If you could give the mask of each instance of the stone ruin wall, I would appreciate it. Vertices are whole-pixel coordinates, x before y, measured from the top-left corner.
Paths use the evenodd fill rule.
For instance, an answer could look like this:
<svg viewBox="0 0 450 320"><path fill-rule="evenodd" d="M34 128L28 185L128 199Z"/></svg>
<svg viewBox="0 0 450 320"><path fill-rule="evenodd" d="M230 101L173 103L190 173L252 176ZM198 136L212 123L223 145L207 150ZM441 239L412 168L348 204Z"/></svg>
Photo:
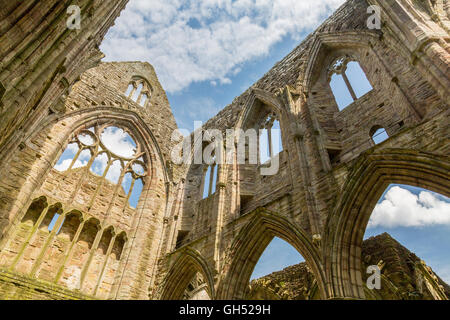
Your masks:
<svg viewBox="0 0 450 320"><path fill-rule="evenodd" d="M201 201L203 167L194 165L190 168L186 180L186 191L182 221L175 222L183 235L183 241L177 244L173 241L167 248L178 248L162 266L162 270L176 269L176 260L190 250L198 251L209 264L217 290L226 283L240 277L236 274L227 279L226 275L234 258L233 246L242 240L239 235L250 230L256 231L254 237L258 238L258 230L248 229L261 212L254 209L263 208L294 223L312 239L315 233L324 238L324 227L344 190L346 179L364 155L394 149L415 150L448 157L448 68L448 32L432 20L418 3L412 6L423 19L404 23L417 34L417 39L406 41L394 26L386 22L381 32L366 30L367 6L379 2L349 1L250 88L205 124L203 130L212 129L246 128L242 122L245 112L249 112L248 118L257 117L268 105L273 109L280 108L284 152L280 153L280 172L274 176L260 176L254 166L220 166L218 176L217 193ZM327 80L326 68L337 56L349 54L360 63L374 89L339 112ZM257 254L252 255L249 264L254 265L274 234L289 240L281 230L270 230L271 236L262 238ZM376 126L385 127L390 139L375 147L370 130ZM396 0L382 7L395 15L399 9ZM428 37L440 37L447 40L426 45L419 42ZM438 86L428 70L437 71L443 78ZM420 50L429 50L427 59L422 60ZM303 144L303 150L298 151L299 135ZM244 286L252 272L246 274L242 281ZM171 278L171 273L161 278L162 283ZM315 202L309 206L308 191ZM411 177L410 184L421 184Z"/></svg>
<svg viewBox="0 0 450 320"><path fill-rule="evenodd" d="M413 253L399 243L388 234L384 233L363 241L362 255L363 265L366 269L369 265L378 265L382 271L381 284L381 290L365 289L366 298L372 300L446 300L450 295L450 286L436 276L430 267ZM317 282L306 263L301 263L251 281L249 294L247 298L251 300L319 300ZM366 281L370 274L364 274L362 279Z"/></svg>
<svg viewBox="0 0 450 320"><path fill-rule="evenodd" d="M18 144L48 116L54 113L62 114L65 100L70 92L72 86L84 71L98 64L104 56L98 48L106 33L124 8L128 0L113 1L109 2L96 0L80 0L75 2L67 0L25 1L1 0L0 5L0 58L1 62L0 69L0 120L0 158L4 164ZM81 30L71 30L67 28L68 6L77 4L81 10Z"/></svg>
<svg viewBox="0 0 450 320"><path fill-rule="evenodd" d="M88 70L74 86L71 94L66 101L66 115L51 117L31 138L12 159L11 172L2 182L3 189L15 202L13 206L18 212L9 227L9 235L3 239L3 246L0 262L5 269L5 277L14 272L25 276L23 281L31 282L33 278L38 279L38 284L52 296L66 297L62 293L64 287L80 292L82 297L113 298L121 294L117 287L123 281L142 283L149 280L148 259L154 260L157 252L167 201L167 193L173 193L169 182L183 174L179 169L168 170L166 160L173 146L165 138L171 135L176 126L166 95L159 82L153 68L147 63L132 62L128 63L102 63L99 67ZM143 198L136 209L130 207L123 189L94 174L84 167L61 172L53 168L68 144L80 131L95 126L116 126L126 129L146 153L145 159L150 169L143 192ZM142 77L148 80L153 91L145 109L124 95L133 77ZM47 230L54 211L62 215L54 229L62 228L57 235ZM138 297L139 292L132 292L131 284L123 295ZM125 263L125 259L135 259L132 268ZM136 260L142 260L144 265L140 265ZM16 297L9 292L6 296ZM14 292L9 285L8 290Z"/></svg>
<svg viewBox="0 0 450 320"><path fill-rule="evenodd" d="M280 172L274 176L259 175L260 165L220 165L216 192L206 199L201 199L205 168L201 165L178 166L170 162L170 153L175 144L169 140L176 125L167 98L152 67L147 63L104 63L76 77L98 60L80 55L55 78L34 113L25 119L24 130L16 130L18 124L3 118L2 125L8 126L2 140L0 184L0 296L7 298L179 299L186 296L185 289L199 275L209 297L216 299L237 299L245 297L253 267L274 236L284 238L302 254L316 278L321 298L365 298L359 267L362 237L373 206L388 183L407 183L433 190L449 196L449 169L448 90L449 86L448 5L431 9L415 1L405 0L379 1L349 0L287 56L244 93L205 124L204 129L252 128L266 112L276 112L280 119L284 151L280 155ZM122 190L109 183L101 183L98 177L81 168L61 173L52 169L72 137L95 124L124 127L142 148L150 170L137 209L128 207ZM340 112L328 84L327 69L334 59L346 54L360 63L374 89ZM94 1L94 8L111 18L97 30L94 26L78 34L87 37L87 47L99 41L123 6L109 7ZM153 91L144 109L123 94L134 77L146 79ZM367 8L371 3L381 6L385 14L382 31L366 29ZM47 210L62 214L60 234L49 233ZM391 138L376 147L371 138L371 128L384 127ZM12 4L2 11L10 26L17 24ZM2 99L5 115L14 96L8 85ZM61 107L49 108L68 87L73 88ZM58 80L67 69L69 86L61 89ZM1 85L11 73L9 69L2 69ZM26 114L32 100L23 101L22 115ZM360 220L348 222L355 209ZM352 234L344 227L345 223L354 223ZM17 73L16 77L30 81L33 77ZM353 203L361 203L367 198L370 203L360 208ZM33 82L34 91L40 88L38 82Z"/></svg>
<svg viewBox="0 0 450 320"><path fill-rule="evenodd" d="M311 119L307 119L305 114L297 114L300 123L311 126L308 131L318 131L321 150L315 150L316 154L307 155L312 164L309 169L314 170L320 181L333 166L342 183L346 174L339 169L339 164L349 162L374 146L369 130L377 125L385 128L390 137L394 136L402 130L414 126L424 118L432 118L435 114L446 110L447 105L426 80L409 62L410 56L399 56L397 47L389 47L387 42L394 41L389 34L384 35L367 33L365 9L367 4L361 1L352 1L342 8L321 26L298 47L250 88L205 125L205 130L209 128L225 130L236 126L243 109L247 106L254 89L273 94L282 102L287 87L293 97L304 94L311 109ZM352 53L359 61L374 89L356 101L341 112L337 112L337 106L327 81L325 65L329 65L335 56ZM253 209L280 197L272 194L275 185L282 195L290 191L294 179L301 181L301 175L288 175L287 151L295 149L295 142L290 131L292 119L286 117L287 127L283 144L286 150L280 156L280 174L272 177L255 175L253 168L249 168L250 173L243 172L240 182L243 186L243 193L249 192L258 196L248 206ZM307 89L303 85L309 56L318 36L325 38L339 32L345 32L352 44L341 43L339 35L323 50L322 56L313 70L315 85ZM201 180L201 175L194 168L187 191L192 190L192 195L188 195L187 199L198 199ZM340 155L331 163L328 154L336 150ZM299 172L299 166L291 162L290 170ZM420 150L420 146L411 144L404 146ZM223 181L233 181L233 176L224 177ZM381 42L377 38L382 36L388 38ZM357 29L366 36L358 36ZM315 149L314 145L308 145L309 150ZM232 212L233 208L228 207L225 211ZM437 148L446 148L441 143ZM431 146L429 150L434 151L436 147ZM298 212L304 204L298 206ZM226 201L230 206L233 201ZM299 110L288 110L294 113ZM324 220L328 214L324 212ZM446 154L446 149L441 154ZM195 207L188 210L194 211Z"/></svg>

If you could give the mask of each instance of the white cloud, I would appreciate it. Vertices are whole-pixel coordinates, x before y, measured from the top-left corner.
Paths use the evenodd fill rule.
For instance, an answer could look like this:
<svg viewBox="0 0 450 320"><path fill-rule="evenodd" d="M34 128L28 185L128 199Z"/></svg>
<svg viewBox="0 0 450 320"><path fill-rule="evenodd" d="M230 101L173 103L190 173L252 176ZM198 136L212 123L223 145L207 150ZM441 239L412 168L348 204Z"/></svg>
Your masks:
<svg viewBox="0 0 450 320"><path fill-rule="evenodd" d="M434 225L450 225L450 203L443 198L427 191L422 191L418 196L408 190L395 186L386 193L385 198L381 203L377 204L374 210L369 223L369 228L382 227L392 228L399 227L418 227Z"/></svg>
<svg viewBox="0 0 450 320"><path fill-rule="evenodd" d="M132 138L122 129L114 127L107 127L103 132L101 136L101 140L106 147L115 154L119 156L129 158L133 157L136 151L136 146Z"/></svg>
<svg viewBox="0 0 450 320"><path fill-rule="evenodd" d="M78 139L84 144L88 146L91 146L94 142L94 140L90 135L86 134L80 134L79 136L78 134Z"/></svg>
<svg viewBox="0 0 450 320"><path fill-rule="evenodd" d="M115 184L117 184L122 173L123 168L120 160L115 160L111 165L108 170L105 177L107 180ZM96 158L92 165L91 171L99 176L103 176L107 167L109 160L106 153L102 153ZM131 182L131 178L128 174L124 176L123 185L127 185Z"/></svg>
<svg viewBox="0 0 450 320"><path fill-rule="evenodd" d="M68 160L64 160L60 163L59 163L53 167L58 171L62 172L66 171L69 167L72 161L72 159L66 159Z"/></svg>
<svg viewBox="0 0 450 320"><path fill-rule="evenodd" d="M109 159L106 153L101 153L101 154L97 156L92 165L91 170L94 173L100 176L103 176L104 173L108 163Z"/></svg>
<svg viewBox="0 0 450 320"><path fill-rule="evenodd" d="M119 156L127 158L132 158L136 152L136 144L129 134L124 131L123 129L115 127L107 127L101 135L101 140L106 148L110 151ZM123 169L121 162L119 160L115 160L110 166L106 175L106 179L113 183L118 183L121 174ZM109 160L105 153L103 153L97 157L93 164L93 172L99 175L103 175L106 169ZM123 183L129 183L130 177L125 175Z"/></svg>
<svg viewBox="0 0 450 320"><path fill-rule="evenodd" d="M78 152L79 148L77 143L72 143L67 146L67 150L73 154L71 155L74 155Z"/></svg>
<svg viewBox="0 0 450 320"><path fill-rule="evenodd" d="M62 172L66 171L69 167L73 160L74 159L67 159L58 164L53 168L56 169L58 171ZM76 160L72 168L74 169L83 167L87 165L88 163L89 162L85 161Z"/></svg>
<svg viewBox="0 0 450 320"><path fill-rule="evenodd" d="M240 65L251 60L268 54L271 47L288 35L299 40L303 31L310 31L346 0L322 0L318 1L302 0L205 0L201 1L163 0L131 0L126 9L117 20L115 26L111 29L102 45L102 51L106 53L108 61L129 61L133 60L148 61L154 66L165 89L171 92L180 91L193 82L208 81L224 84L230 83L229 76L240 73Z"/></svg>
<svg viewBox="0 0 450 320"><path fill-rule="evenodd" d="M107 174L106 177L110 182L114 183L118 183L118 181L122 172L122 166L120 162L121 161L116 161L114 162L113 162L109 169Z"/></svg>
<svg viewBox="0 0 450 320"><path fill-rule="evenodd" d="M108 127L102 132L101 139L103 143L108 150L121 157L134 157L136 150L136 145L132 138L122 129L114 127ZM54 167L58 171L62 172L66 171L69 167L78 151L78 145L76 143L68 145L67 149L62 157ZM90 170L94 173L100 176L103 176L108 164L109 159L106 153L101 153L93 162ZM110 166L106 175L106 179L117 184L122 172L122 165L120 161L116 160ZM82 151L72 167L74 169L87 166L92 154L86 149ZM92 144L93 140L92 138L86 135L80 135L79 139L88 144ZM127 175L124 179L123 183L128 185L131 181L131 178Z"/></svg>

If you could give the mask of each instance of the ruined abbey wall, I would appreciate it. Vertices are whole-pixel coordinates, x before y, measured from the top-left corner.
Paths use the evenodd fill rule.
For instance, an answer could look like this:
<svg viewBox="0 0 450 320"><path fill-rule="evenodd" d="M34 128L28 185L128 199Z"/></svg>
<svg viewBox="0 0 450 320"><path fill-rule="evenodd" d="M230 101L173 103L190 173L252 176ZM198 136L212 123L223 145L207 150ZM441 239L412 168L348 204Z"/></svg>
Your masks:
<svg viewBox="0 0 450 320"><path fill-rule="evenodd" d="M69 94L72 86L82 73L98 64L104 56L98 48L104 36L129 0L113 1L87 0L72 1L70 0L22 1L1 0L0 5L0 99L0 158L5 164L15 149L40 123L53 114L64 114L64 100ZM69 29L67 26L73 11L67 11L71 5L77 5L80 9L81 22L80 29Z"/></svg>
<svg viewBox="0 0 450 320"><path fill-rule="evenodd" d="M278 156L280 167L276 175L261 175L264 164L239 164L235 154L232 163L219 164L215 192L202 199L207 164L175 164L171 156L176 143L170 138L177 127L166 96L151 65L143 62L103 63L84 72L99 59L84 56L102 37L126 3L86 2L86 7L108 16L107 22L96 24L89 19L89 28L63 33L70 37L84 37L85 53L70 61L56 77L37 82L27 73L14 75L20 83L32 85L29 98L17 102L20 108L9 107L15 100L14 82L3 81L15 73L2 61L2 108L0 154L0 297L28 299L174 299L204 297L215 299L241 299L247 296L252 271L263 251L275 236L285 239L301 253L317 282L318 296L323 299L366 299L362 281L361 247L365 229L374 206L389 184L402 183L426 188L450 197L449 125L448 93L450 74L448 1L437 1L432 5L413 0L349 0L296 48L250 88L205 124L201 130L258 129L269 113L280 121L283 150ZM338 61L359 62L373 89L340 111L329 83L331 70ZM120 127L133 138L137 146L135 158L121 157L105 150L100 135L107 127ZM91 155L85 165L58 172L54 165L72 142ZM110 165L119 160L122 166L121 177L116 184L90 170L96 158L105 151ZM136 208L129 205L127 194L120 182L127 172L143 181L143 189ZM25 10L20 16L27 17L26 6L12 3L2 10L2 32L11 38L11 27L18 25L18 10ZM369 29L367 7L378 4L382 11L382 29ZM390 138L377 146L371 137L377 128L385 128ZM141 104L132 97L139 84L143 84L148 100ZM136 162L146 168L141 175L132 170ZM66 41L61 47L61 56L73 49ZM35 42L45 44L42 33L32 34ZM83 135L89 135L94 142L86 144L80 140ZM57 213L55 227L50 231L49 225ZM64 78L68 87L61 88L59 77ZM32 100L38 92L43 93L42 100ZM63 104L53 108L61 96ZM51 7L52 1L39 1Z"/></svg>
<svg viewBox="0 0 450 320"><path fill-rule="evenodd" d="M147 63L106 63L83 74L80 81L76 83L66 103L64 116L50 117L12 159L11 174L3 173L2 186L14 200L8 203L11 214L1 217L10 220L2 242L1 264L5 269L5 273L11 272L38 279L40 287L48 288L56 285L78 291L87 297L108 298L139 298L139 286L131 282L148 283L152 271L147 267L154 263L162 230L167 200L166 195L173 192L169 181L180 176L178 169L168 171L166 161L172 145L164 140L176 127L165 93L159 83L153 68ZM124 128L135 139L148 171L144 182L145 186L137 208L130 207L125 189L93 173L87 166L60 172L53 168L70 141L91 127L104 128L109 126ZM134 77L146 78L151 88L151 95L145 107L124 96L128 86ZM52 232L47 231L54 211L61 215ZM90 147L92 155L90 163L96 158L95 148ZM51 295L56 295L53 290L60 291L59 287L55 289L48 289ZM102 140L96 131L95 141Z"/></svg>
<svg viewBox="0 0 450 320"><path fill-rule="evenodd" d="M203 166L192 165L187 174L182 221L174 221L182 236L177 244L171 236L165 250L171 254L161 267L169 273L161 273L162 290L150 297L176 297L182 294L168 284L201 271L210 282L210 294L215 298L242 298L245 294L253 268L265 248L275 235L291 243L305 258L318 280L322 298L339 297L363 297L360 266L360 248L366 224L375 204L389 183L402 183L425 187L448 195L448 75L448 17L438 22L417 2L390 1L386 4L375 1L349 1L301 44L250 88L205 125L204 129L252 128L255 121L272 109L279 115L284 149L280 155L280 170L276 176L259 175L260 167L252 165L224 165L219 167L217 190L213 196L201 200ZM339 112L327 78L328 67L339 56L348 56L360 63L374 89ZM342 208L355 192L371 203L361 209L354 202L347 210L359 212L352 230L349 226L337 231ZM335 249L336 237L346 237L351 251L352 266L336 267L332 250L345 251L342 247ZM384 24L381 31L368 30L366 22L368 4L379 4L384 10ZM376 147L371 137L373 128L384 127L390 138ZM430 165L427 169L415 167L415 161ZM192 268L181 266L187 260L191 260ZM436 176L429 182L428 173Z"/></svg>

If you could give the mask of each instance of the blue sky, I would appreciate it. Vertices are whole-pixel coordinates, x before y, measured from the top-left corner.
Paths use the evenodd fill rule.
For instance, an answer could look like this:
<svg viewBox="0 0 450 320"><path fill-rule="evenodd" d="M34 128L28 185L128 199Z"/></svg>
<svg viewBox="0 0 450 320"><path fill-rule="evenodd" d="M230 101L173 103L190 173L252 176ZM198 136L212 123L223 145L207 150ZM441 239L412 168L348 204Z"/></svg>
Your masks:
<svg viewBox="0 0 450 320"><path fill-rule="evenodd" d="M428 264L441 278L450 284L450 200L438 194L418 188L402 185L391 185L383 195L374 211L370 222L365 234L364 239L386 232ZM260 277L304 261L303 257L289 244L276 237L267 248L258 262L252 275L252 280ZM407 198L416 196L415 201Z"/></svg>
<svg viewBox="0 0 450 320"><path fill-rule="evenodd" d="M129 4L108 33L100 48L106 55L105 61L148 61L154 66L162 85L166 91L179 128L193 131L194 121L207 121L241 94L295 47L327 17L346 0L207 0L199 1L187 0L130 0ZM443 278L450 282L449 223L447 218L450 213L442 203L448 203L448 199L432 198L433 193L425 193L420 198L420 190L414 188L393 186L378 205L366 235L376 235L386 231L428 263ZM301 261L301 256L291 247L280 239L275 239L269 246L256 266L253 277L259 277ZM362 80L352 82L358 97L367 90L368 84ZM337 85L343 97L342 105L352 102L341 83ZM424 212L433 218L423 220ZM350 67L349 76L355 72L354 68ZM409 204L401 201L409 198Z"/></svg>
<svg viewBox="0 0 450 320"><path fill-rule="evenodd" d="M192 131L194 121L207 121L264 75L274 64L285 56L336 9L342 4L345 0L323 0L319 1L299 0L209 0L197 1L165 0L130 0L129 4L108 33L100 48L106 55L105 61L148 61L154 66L162 85L166 91L177 122L180 128Z"/></svg>

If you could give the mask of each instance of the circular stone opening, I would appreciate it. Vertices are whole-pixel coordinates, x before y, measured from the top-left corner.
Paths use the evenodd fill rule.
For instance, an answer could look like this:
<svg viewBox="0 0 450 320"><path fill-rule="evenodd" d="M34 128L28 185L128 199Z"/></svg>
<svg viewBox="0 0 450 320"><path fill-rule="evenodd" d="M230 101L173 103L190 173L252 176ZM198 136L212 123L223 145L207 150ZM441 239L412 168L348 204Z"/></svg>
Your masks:
<svg viewBox="0 0 450 320"><path fill-rule="evenodd" d="M143 175L145 174L145 170L143 166L142 165L138 163L134 163L132 166L133 171L138 175Z"/></svg>
<svg viewBox="0 0 450 320"><path fill-rule="evenodd" d="M83 144L87 146L91 146L93 145L95 141L93 137L89 134L85 132L83 132L78 135L78 140Z"/></svg>

